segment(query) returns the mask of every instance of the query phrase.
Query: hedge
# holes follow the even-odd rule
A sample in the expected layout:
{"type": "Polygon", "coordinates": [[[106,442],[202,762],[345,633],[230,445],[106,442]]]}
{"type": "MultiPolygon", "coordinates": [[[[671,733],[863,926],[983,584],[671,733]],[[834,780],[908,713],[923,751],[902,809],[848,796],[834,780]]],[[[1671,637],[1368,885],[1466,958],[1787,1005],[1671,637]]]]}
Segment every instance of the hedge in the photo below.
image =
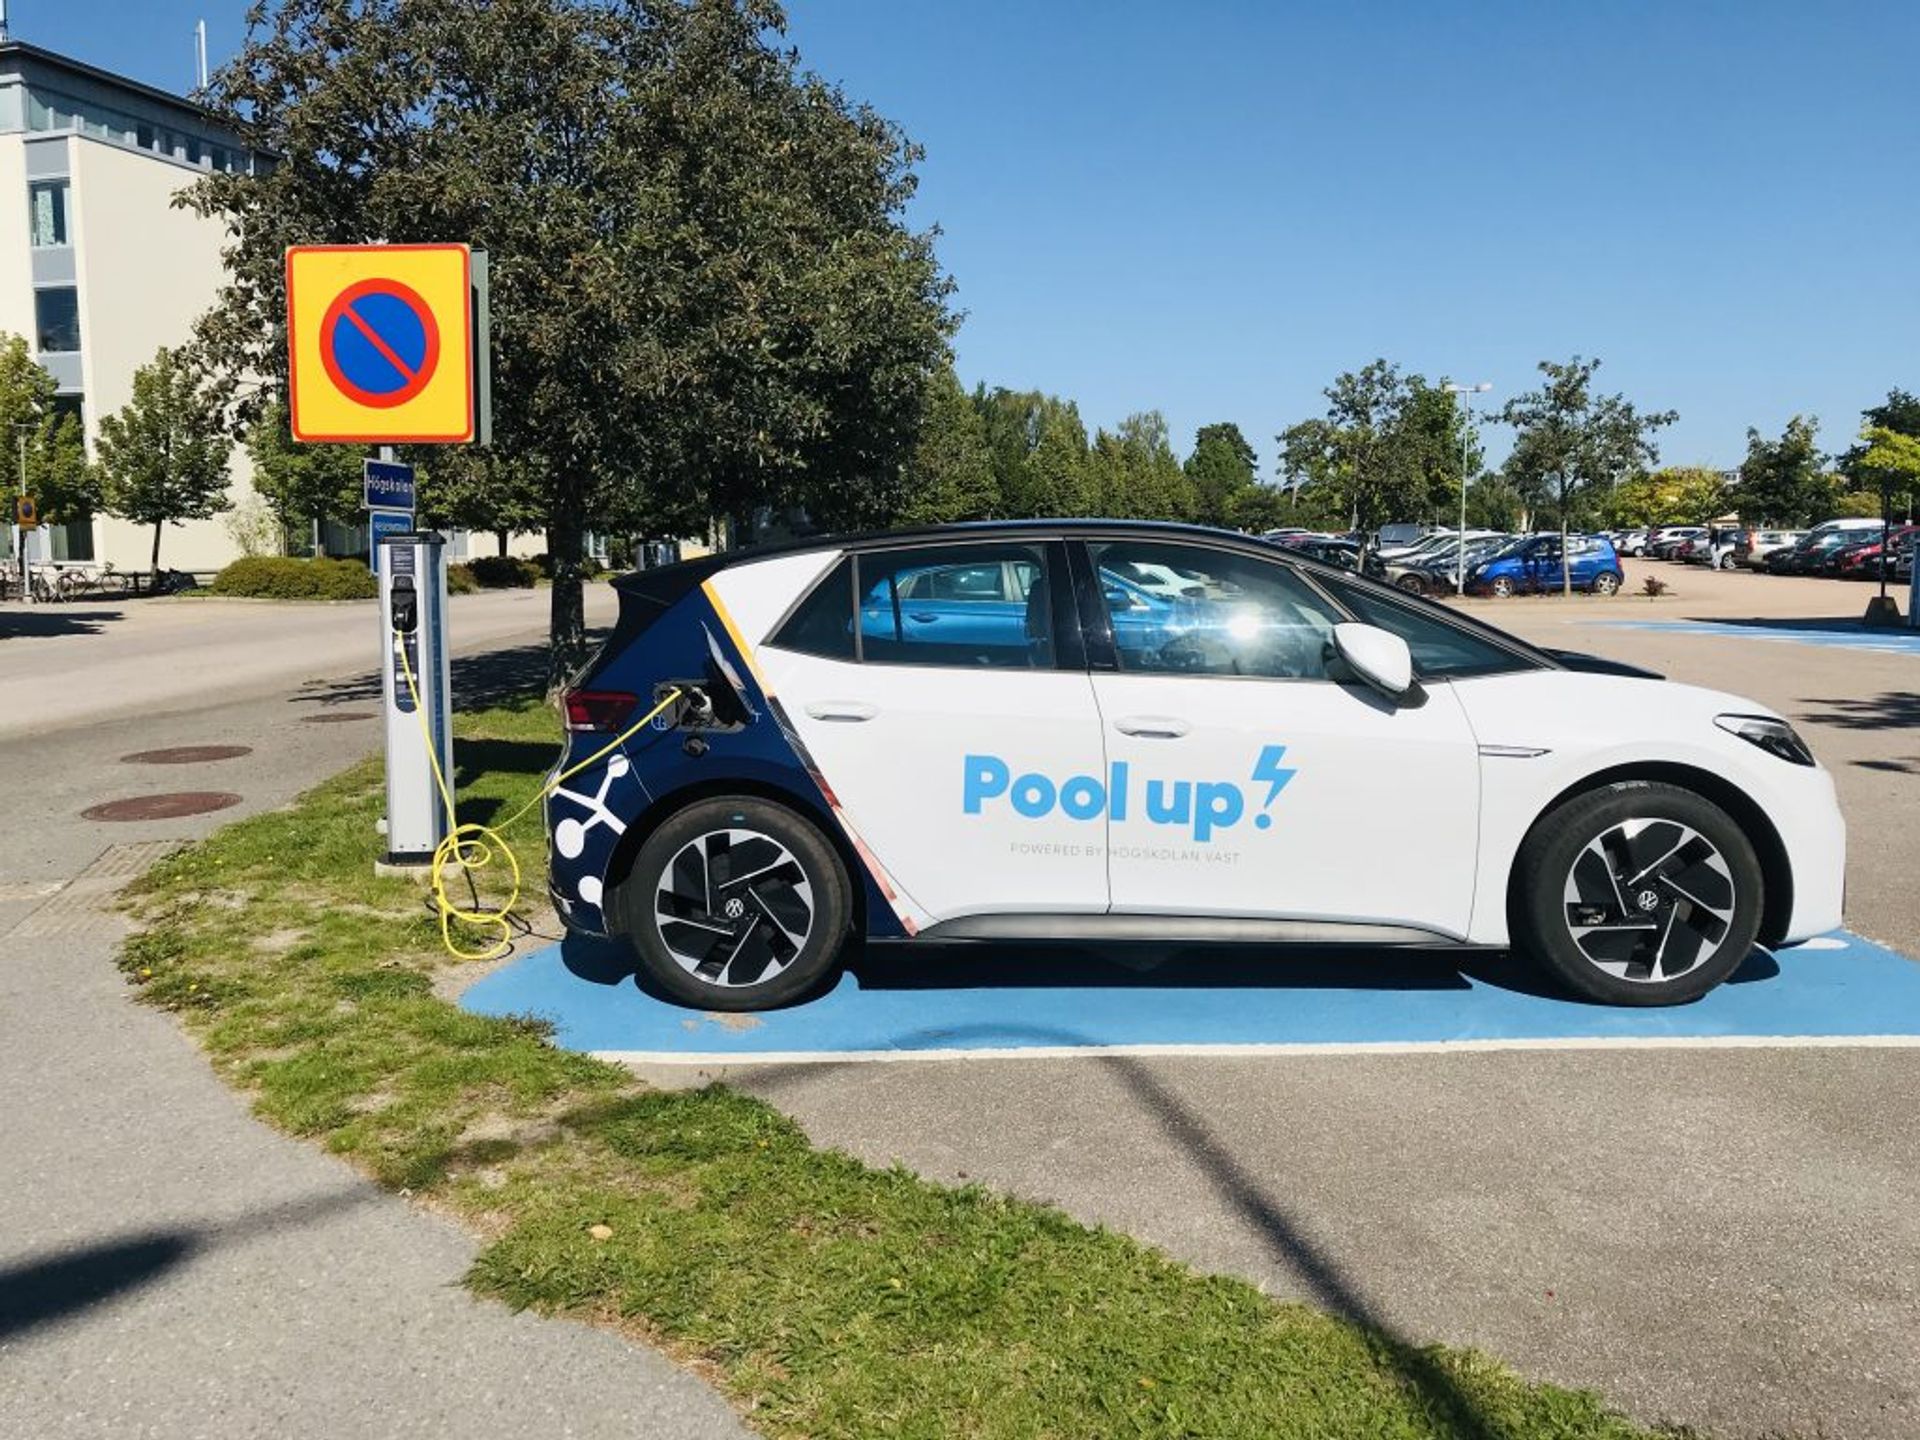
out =
{"type": "Polygon", "coordinates": [[[377,594],[377,580],[364,563],[356,560],[260,556],[237,559],[220,572],[209,589],[216,595],[258,598],[346,600],[374,598],[377,594]]]}
{"type": "Polygon", "coordinates": [[[476,586],[483,589],[532,588],[537,582],[540,574],[534,564],[519,556],[478,556],[460,565],[450,567],[451,571],[465,570],[476,586]]]}

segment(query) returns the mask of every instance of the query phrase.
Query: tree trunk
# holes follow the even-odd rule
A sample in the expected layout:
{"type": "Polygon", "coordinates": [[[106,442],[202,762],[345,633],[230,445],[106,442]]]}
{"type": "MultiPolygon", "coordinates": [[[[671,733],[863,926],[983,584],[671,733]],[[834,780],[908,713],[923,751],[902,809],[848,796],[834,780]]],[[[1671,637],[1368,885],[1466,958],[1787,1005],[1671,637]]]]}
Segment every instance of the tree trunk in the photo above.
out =
{"type": "Polygon", "coordinates": [[[559,690],[586,659],[582,565],[584,525],[576,498],[562,497],[550,522],[547,535],[552,569],[552,586],[550,620],[550,657],[548,691],[559,690]]]}
{"type": "Polygon", "coordinates": [[[509,533],[505,528],[494,531],[497,545],[497,553],[499,557],[504,558],[508,555],[509,533]]]}
{"type": "Polygon", "coordinates": [[[163,522],[155,521],[150,568],[151,583],[154,591],[158,592],[160,577],[160,567],[159,562],[161,547],[163,522]]]}

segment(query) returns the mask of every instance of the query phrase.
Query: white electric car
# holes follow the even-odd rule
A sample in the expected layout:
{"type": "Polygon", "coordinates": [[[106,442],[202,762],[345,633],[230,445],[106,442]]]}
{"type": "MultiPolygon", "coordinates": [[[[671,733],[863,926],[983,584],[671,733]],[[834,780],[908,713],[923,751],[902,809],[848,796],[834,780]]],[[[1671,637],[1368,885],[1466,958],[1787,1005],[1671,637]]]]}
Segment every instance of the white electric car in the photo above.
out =
{"type": "Polygon", "coordinates": [[[997,941],[1238,942],[1517,948],[1580,997],[1629,1005],[1692,1000],[1728,976],[1758,944],[1788,946],[1840,923],[1845,833],[1831,782],[1786,720],[1754,702],[1594,658],[1541,650],[1450,609],[1243,536],[1173,525],[1056,521],[945,527],[724,554],[622,577],[619,627],[566,697],[570,764],[593,754],[674,690],[679,700],[549,798],[553,900],[574,930],[626,938],[654,983],[689,1004],[752,1009],[796,999],[829,974],[849,936],[997,941]],[[1419,826],[1392,824],[1397,801],[1416,783],[1424,799],[1419,826]]]}

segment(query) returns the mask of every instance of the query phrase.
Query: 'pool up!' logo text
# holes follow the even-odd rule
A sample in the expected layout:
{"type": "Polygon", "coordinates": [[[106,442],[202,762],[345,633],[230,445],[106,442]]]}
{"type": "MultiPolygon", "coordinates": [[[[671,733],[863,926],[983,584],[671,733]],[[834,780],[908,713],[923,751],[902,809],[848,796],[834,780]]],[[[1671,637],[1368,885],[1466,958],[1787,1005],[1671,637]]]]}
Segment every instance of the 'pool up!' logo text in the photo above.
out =
{"type": "MultiPolygon", "coordinates": [[[[1039,819],[1058,811],[1070,819],[1088,821],[1104,818],[1120,823],[1135,818],[1135,781],[1129,761],[1112,762],[1104,783],[1098,776],[1081,774],[1060,781],[1036,771],[1015,776],[1007,761],[996,755],[970,754],[964,757],[963,812],[969,815],[985,814],[990,803],[1004,801],[1018,817],[1039,819]]],[[[1254,808],[1252,824],[1262,830],[1273,824],[1270,808],[1296,772],[1282,765],[1287,746],[1269,744],[1260,750],[1248,782],[1147,779],[1140,788],[1138,816],[1148,823],[1189,828],[1194,842],[1209,842],[1217,832],[1233,828],[1254,808]]]]}

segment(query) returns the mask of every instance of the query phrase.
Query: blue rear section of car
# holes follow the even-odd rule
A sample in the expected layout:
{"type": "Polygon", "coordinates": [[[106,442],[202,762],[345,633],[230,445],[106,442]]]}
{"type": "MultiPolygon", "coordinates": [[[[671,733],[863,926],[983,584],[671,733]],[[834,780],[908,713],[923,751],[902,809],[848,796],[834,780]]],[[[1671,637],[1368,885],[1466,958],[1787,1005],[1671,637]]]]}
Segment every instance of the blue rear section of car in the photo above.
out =
{"type": "MultiPolygon", "coordinates": [[[[904,934],[893,909],[844,835],[800,742],[785,722],[776,697],[765,694],[706,594],[697,584],[663,607],[643,596],[622,592],[622,620],[601,656],[581,677],[580,688],[633,695],[639,700],[631,718],[643,716],[673,687],[698,686],[713,699],[714,722],[690,729],[679,726],[677,705],[579,774],[570,777],[545,801],[550,844],[549,893],[568,928],[595,936],[609,934],[613,894],[654,821],[704,793],[761,794],[787,804],[810,819],[846,857],[849,875],[865,878],[867,932],[880,937],[904,934]]],[[[560,773],[608,745],[619,731],[570,732],[554,773],[560,773]]]]}

